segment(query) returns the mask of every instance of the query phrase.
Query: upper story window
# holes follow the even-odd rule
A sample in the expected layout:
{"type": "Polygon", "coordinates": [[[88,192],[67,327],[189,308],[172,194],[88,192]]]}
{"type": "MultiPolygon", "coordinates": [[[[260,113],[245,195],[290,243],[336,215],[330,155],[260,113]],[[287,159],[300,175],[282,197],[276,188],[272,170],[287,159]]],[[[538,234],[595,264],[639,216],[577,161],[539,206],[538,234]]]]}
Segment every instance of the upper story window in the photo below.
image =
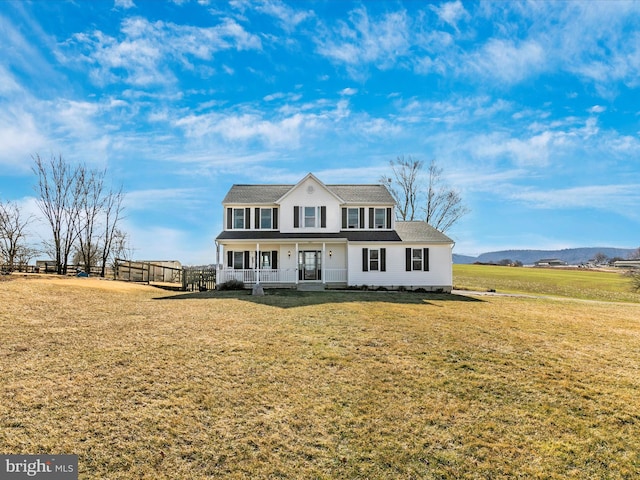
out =
{"type": "Polygon", "coordinates": [[[278,229],[278,208],[265,208],[255,207],[255,229],[278,229]]]}
{"type": "Polygon", "coordinates": [[[316,213],[317,207],[304,207],[304,227],[307,228],[312,228],[316,226],[316,213]]]}
{"type": "Polygon", "coordinates": [[[236,229],[244,229],[245,227],[245,209],[235,208],[233,210],[233,228],[236,229]]]}
{"type": "Polygon", "coordinates": [[[261,208],[260,211],[260,229],[269,229],[273,228],[273,210],[270,208],[261,208]]]}
{"type": "Polygon", "coordinates": [[[351,207],[342,207],[342,229],[354,229],[358,228],[362,229],[365,228],[365,223],[366,219],[365,208],[361,207],[357,208],[351,207]]]}
{"type": "Polygon", "coordinates": [[[326,206],[294,206],[294,228],[326,228],[326,206]]]}
{"type": "Polygon", "coordinates": [[[391,228],[386,224],[387,218],[387,208],[375,208],[374,213],[374,228],[378,229],[381,228],[391,228]]]}
{"type": "Polygon", "coordinates": [[[249,220],[250,214],[250,208],[227,208],[227,219],[226,226],[227,230],[238,229],[246,229],[250,228],[249,220]]]}
{"type": "Polygon", "coordinates": [[[348,208],[347,211],[347,228],[359,228],[360,223],[359,219],[359,215],[360,209],[358,208],[348,208]]]}

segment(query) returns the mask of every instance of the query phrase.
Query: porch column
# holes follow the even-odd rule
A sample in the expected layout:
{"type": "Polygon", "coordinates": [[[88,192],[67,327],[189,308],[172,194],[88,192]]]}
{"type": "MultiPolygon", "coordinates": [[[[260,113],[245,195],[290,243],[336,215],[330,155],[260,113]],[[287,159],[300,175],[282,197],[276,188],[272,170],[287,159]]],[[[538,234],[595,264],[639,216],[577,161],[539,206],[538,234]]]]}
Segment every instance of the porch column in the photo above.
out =
{"type": "Polygon", "coordinates": [[[260,254],[259,243],[257,243],[256,246],[256,258],[255,262],[256,276],[256,283],[259,284],[260,282],[260,264],[259,266],[260,258],[260,254]]]}
{"type": "MultiPolygon", "coordinates": [[[[215,240],[216,250],[216,261],[215,265],[216,279],[216,283],[218,283],[220,279],[221,271],[219,259],[220,255],[220,247],[219,243],[215,240]]],[[[185,279],[186,280],[187,279],[183,278],[183,283],[185,279]]],[[[183,276],[185,275],[183,270],[183,276]]]]}
{"type": "Polygon", "coordinates": [[[296,242],[295,247],[295,257],[294,259],[296,267],[295,270],[295,284],[298,285],[299,281],[299,276],[300,274],[298,270],[299,268],[299,246],[298,242],[296,242]]]}
{"type": "Polygon", "coordinates": [[[326,274],[325,270],[326,266],[325,267],[326,261],[326,244],[327,243],[323,242],[322,247],[322,267],[321,271],[322,281],[323,284],[326,284],[326,274]]]}

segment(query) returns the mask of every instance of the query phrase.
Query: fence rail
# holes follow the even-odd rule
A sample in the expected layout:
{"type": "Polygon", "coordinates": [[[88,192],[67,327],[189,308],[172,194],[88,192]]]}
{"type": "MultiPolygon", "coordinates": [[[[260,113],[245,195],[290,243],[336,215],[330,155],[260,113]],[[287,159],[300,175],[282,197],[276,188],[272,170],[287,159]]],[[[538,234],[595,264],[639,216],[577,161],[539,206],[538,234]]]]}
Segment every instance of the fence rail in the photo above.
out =
{"type": "Polygon", "coordinates": [[[215,268],[209,267],[202,268],[198,267],[191,267],[177,268],[150,262],[133,261],[117,259],[116,263],[114,279],[124,281],[160,284],[168,287],[175,288],[185,291],[197,291],[214,290],[216,287],[216,273],[215,268]]]}

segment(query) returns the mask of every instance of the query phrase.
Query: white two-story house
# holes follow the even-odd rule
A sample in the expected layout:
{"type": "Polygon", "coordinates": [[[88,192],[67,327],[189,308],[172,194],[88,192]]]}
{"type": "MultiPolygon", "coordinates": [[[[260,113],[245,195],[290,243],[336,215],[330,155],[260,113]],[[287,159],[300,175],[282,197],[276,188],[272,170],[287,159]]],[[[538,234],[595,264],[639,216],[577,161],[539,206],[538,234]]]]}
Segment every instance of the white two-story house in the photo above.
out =
{"type": "Polygon", "coordinates": [[[263,287],[296,287],[312,285],[322,288],[360,287],[397,289],[402,288],[450,292],[452,288],[452,240],[423,221],[404,222],[395,220],[395,200],[384,185],[325,184],[310,173],[295,185],[233,185],[223,200],[224,214],[224,229],[216,239],[218,272],[217,284],[233,279],[242,281],[247,288],[259,282],[263,287]]]}

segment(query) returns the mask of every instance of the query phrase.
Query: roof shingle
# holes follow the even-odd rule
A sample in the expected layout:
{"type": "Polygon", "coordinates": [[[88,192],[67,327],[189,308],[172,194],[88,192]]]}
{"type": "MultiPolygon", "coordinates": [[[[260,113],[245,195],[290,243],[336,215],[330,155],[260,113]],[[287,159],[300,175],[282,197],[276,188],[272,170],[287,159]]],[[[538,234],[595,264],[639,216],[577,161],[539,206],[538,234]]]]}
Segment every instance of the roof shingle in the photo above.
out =
{"type": "MultiPolygon", "coordinates": [[[[229,191],[223,200],[223,204],[274,204],[284,195],[297,185],[275,185],[266,184],[264,185],[234,184],[229,191]]],[[[341,184],[339,185],[325,185],[328,189],[348,203],[363,204],[392,205],[396,203],[386,187],[382,185],[350,184],[341,184]]]]}

